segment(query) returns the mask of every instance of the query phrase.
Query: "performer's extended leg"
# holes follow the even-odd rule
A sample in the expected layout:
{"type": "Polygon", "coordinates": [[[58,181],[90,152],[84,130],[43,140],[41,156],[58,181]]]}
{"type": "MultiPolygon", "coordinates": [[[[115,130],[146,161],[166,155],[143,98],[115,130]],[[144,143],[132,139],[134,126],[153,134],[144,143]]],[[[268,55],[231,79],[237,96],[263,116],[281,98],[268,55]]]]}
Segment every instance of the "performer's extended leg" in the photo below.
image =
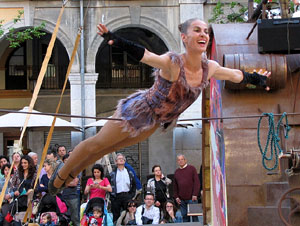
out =
{"type": "Polygon", "coordinates": [[[71,175],[77,175],[82,171],[88,166],[104,156],[105,155],[129,146],[133,145],[146,139],[155,132],[159,125],[158,125],[153,128],[149,130],[142,132],[139,136],[135,137],[130,137],[116,144],[111,147],[104,150],[100,152],[94,153],[93,157],[88,159],[85,161],[84,162],[82,161],[74,167],[73,168],[71,172],[71,175]]]}
{"type": "Polygon", "coordinates": [[[122,127],[117,123],[112,121],[108,121],[105,125],[99,132],[99,133],[92,137],[87,139],[76,146],[65,165],[59,170],[58,175],[54,181],[54,187],[60,188],[64,182],[68,183],[75,176],[89,165],[105,155],[120,148],[128,146],[127,144],[133,144],[145,139],[153,133],[157,127],[147,131],[143,132],[138,136],[130,139],[130,134],[127,132],[122,132],[122,127]]]}

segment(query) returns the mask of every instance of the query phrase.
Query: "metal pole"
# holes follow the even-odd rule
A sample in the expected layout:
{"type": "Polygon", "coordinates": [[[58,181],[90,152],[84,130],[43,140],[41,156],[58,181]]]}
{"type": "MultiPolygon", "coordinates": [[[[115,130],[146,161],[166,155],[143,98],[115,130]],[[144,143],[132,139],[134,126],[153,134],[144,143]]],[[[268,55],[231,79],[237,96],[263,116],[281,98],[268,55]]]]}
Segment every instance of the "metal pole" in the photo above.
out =
{"type": "MultiPolygon", "coordinates": [[[[85,71],[84,52],[84,19],[83,4],[83,0],[80,0],[80,26],[82,30],[81,32],[80,43],[80,68],[81,86],[81,115],[84,116],[85,116],[85,77],[84,79],[85,71]]],[[[86,139],[85,138],[85,127],[84,129],[85,123],[85,118],[82,118],[81,122],[81,126],[83,131],[82,136],[82,140],[86,139]]]]}
{"type": "Polygon", "coordinates": [[[141,148],[141,144],[139,141],[138,145],[138,149],[139,161],[139,178],[141,182],[142,180],[142,157],[141,148]]]}

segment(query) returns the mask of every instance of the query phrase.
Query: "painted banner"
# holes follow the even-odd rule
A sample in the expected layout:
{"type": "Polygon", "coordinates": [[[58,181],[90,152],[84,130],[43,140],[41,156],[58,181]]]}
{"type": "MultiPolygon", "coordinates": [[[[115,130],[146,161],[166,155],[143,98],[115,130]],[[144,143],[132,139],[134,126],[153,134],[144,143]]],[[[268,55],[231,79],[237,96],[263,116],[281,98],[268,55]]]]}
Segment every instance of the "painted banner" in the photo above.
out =
{"type": "MultiPolygon", "coordinates": [[[[212,215],[211,222],[213,226],[226,226],[228,221],[227,218],[226,178],[225,169],[225,149],[223,131],[223,124],[220,119],[218,120],[210,120],[210,130],[211,152],[211,199],[212,215]]],[[[218,80],[210,79],[210,117],[222,117],[222,109],[221,86],[221,82],[218,80]]]]}

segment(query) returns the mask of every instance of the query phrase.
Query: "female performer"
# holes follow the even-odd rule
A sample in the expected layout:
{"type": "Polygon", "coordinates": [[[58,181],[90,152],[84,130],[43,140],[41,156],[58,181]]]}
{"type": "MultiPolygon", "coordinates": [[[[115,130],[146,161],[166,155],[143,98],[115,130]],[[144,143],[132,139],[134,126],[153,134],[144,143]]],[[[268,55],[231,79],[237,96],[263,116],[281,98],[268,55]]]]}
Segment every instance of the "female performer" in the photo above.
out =
{"type": "Polygon", "coordinates": [[[125,51],[136,59],[157,69],[154,73],[156,78],[154,84],[150,89],[139,91],[120,101],[113,117],[122,119],[122,121],[108,121],[100,131],[94,136],[83,141],[75,147],[74,151],[65,165],[59,164],[49,182],[49,192],[56,194],[78,174],[89,165],[93,163],[107,154],[127,146],[135,144],[147,138],[160,126],[165,129],[173,123],[185,109],[187,109],[197,98],[201,92],[209,83],[211,77],[222,80],[229,80],[236,83],[250,83],[255,85],[262,86],[269,90],[266,86],[266,80],[271,72],[266,72],[262,75],[255,72],[252,74],[235,69],[231,69],[220,66],[216,61],[208,60],[205,56],[205,52],[209,41],[208,26],[206,23],[198,19],[190,19],[179,25],[182,40],[186,50],[183,54],[178,54],[171,52],[161,55],[157,55],[149,51],[143,47],[132,42],[124,39],[109,31],[105,25],[101,24],[97,26],[99,35],[101,35],[108,44],[118,47],[125,51]]]}

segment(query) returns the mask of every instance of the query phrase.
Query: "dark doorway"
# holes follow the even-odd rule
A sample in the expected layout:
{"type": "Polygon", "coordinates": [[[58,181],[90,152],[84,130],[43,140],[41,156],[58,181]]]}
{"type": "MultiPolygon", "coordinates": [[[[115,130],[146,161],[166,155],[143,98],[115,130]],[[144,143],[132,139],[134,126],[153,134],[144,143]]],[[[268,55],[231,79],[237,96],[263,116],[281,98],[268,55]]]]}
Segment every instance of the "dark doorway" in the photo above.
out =
{"type": "MultiPolygon", "coordinates": [[[[150,87],[153,83],[154,79],[151,75],[153,69],[149,66],[136,61],[134,58],[121,49],[110,46],[105,43],[102,43],[98,50],[96,58],[96,72],[99,74],[98,79],[96,86],[98,88],[146,88],[150,87]]],[[[126,28],[116,31],[115,33],[127,39],[135,42],[142,45],[152,52],[158,54],[162,54],[168,51],[168,49],[162,40],[155,34],[148,30],[140,28],[126,28]]]]}
{"type": "MultiPolygon", "coordinates": [[[[7,59],[6,63],[5,86],[5,90],[33,90],[37,79],[51,38],[51,34],[47,34],[39,38],[34,38],[31,40],[24,42],[21,47],[17,48],[11,53],[7,59]]],[[[69,58],[66,50],[62,43],[58,39],[57,38],[50,58],[41,88],[44,89],[61,89],[63,86],[67,69],[69,62],[69,58]]],[[[69,82],[67,87],[69,89],[69,82]]]]}
{"type": "Polygon", "coordinates": [[[6,64],[6,74],[5,81],[6,89],[8,90],[23,89],[27,89],[27,79],[26,60],[26,46],[25,44],[20,47],[14,50],[11,54],[6,64]]]}
{"type": "MultiPolygon", "coordinates": [[[[13,152],[13,146],[17,144],[19,142],[20,136],[20,132],[18,133],[9,132],[5,132],[3,135],[3,154],[6,156],[11,156],[13,152]]],[[[23,149],[27,149],[27,138],[26,134],[23,138],[22,143],[23,149]]]]}

